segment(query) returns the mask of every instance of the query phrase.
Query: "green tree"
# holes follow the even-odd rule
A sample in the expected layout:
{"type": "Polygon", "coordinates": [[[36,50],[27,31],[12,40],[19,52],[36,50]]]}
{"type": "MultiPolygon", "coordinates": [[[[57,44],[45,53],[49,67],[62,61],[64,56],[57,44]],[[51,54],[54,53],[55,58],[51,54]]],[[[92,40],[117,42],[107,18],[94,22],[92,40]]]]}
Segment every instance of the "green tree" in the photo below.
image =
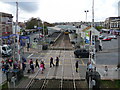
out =
{"type": "Polygon", "coordinates": [[[39,22],[37,18],[32,18],[27,22],[26,23],[26,29],[34,29],[34,26],[38,26],[39,23],[41,26],[41,19],[39,22]]]}
{"type": "Polygon", "coordinates": [[[96,26],[95,28],[99,31],[104,27],[101,26],[96,26]]]}

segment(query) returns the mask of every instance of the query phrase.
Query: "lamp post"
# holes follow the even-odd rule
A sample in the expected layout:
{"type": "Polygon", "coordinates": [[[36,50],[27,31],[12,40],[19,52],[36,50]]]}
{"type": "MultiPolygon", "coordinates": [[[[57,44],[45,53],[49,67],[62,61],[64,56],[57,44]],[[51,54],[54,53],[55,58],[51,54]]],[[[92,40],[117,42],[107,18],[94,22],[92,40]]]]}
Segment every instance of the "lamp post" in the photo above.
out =
{"type": "Polygon", "coordinates": [[[86,13],[86,24],[87,22],[87,13],[90,11],[88,10],[83,11],[86,13]]]}
{"type": "Polygon", "coordinates": [[[42,21],[43,29],[43,39],[45,42],[45,32],[44,25],[44,21],[42,21]]]}
{"type": "Polygon", "coordinates": [[[37,19],[38,23],[39,35],[39,41],[40,39],[40,19],[39,18],[37,19]]]}

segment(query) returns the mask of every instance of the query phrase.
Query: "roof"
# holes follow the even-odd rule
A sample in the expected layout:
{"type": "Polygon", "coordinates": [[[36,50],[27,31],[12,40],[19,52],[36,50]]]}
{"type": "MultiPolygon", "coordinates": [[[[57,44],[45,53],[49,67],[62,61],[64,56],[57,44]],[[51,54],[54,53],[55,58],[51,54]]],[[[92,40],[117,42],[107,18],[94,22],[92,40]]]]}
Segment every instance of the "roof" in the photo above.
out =
{"type": "Polygon", "coordinates": [[[100,34],[98,30],[93,27],[89,26],[90,27],[86,27],[86,28],[82,30],[83,32],[88,31],[92,31],[94,35],[99,35],[100,34]]]}
{"type": "Polygon", "coordinates": [[[82,30],[84,32],[91,28],[91,26],[87,27],[86,28],[82,30]]]}

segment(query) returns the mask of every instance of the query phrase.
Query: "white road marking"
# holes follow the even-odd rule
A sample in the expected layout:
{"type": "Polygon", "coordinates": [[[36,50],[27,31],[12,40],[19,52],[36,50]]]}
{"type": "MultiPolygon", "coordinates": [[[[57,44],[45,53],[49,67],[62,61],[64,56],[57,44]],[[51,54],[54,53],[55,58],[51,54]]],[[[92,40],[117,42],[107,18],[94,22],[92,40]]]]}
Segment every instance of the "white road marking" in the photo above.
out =
{"type": "Polygon", "coordinates": [[[28,58],[30,58],[33,54],[33,53],[27,57],[28,58]]]}

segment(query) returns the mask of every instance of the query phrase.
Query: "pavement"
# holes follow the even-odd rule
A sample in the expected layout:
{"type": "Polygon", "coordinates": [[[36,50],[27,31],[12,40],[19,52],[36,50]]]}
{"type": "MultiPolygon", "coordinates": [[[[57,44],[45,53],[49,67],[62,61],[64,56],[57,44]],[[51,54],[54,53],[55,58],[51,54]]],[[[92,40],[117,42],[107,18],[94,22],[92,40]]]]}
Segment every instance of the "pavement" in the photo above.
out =
{"type": "Polygon", "coordinates": [[[101,76],[101,79],[104,80],[109,80],[120,79],[120,69],[116,71],[116,65],[96,65],[97,69],[97,70],[101,76]],[[108,75],[105,75],[105,66],[109,67],[108,68],[108,75]]]}

